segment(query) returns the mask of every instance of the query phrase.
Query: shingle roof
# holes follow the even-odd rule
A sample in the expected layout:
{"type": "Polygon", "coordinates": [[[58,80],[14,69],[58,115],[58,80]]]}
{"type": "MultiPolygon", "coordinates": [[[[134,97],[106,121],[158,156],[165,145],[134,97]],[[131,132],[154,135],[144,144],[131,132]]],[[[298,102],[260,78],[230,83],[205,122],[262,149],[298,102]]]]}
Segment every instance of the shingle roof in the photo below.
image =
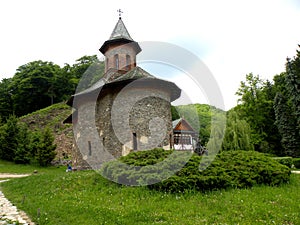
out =
{"type": "Polygon", "coordinates": [[[133,41],[133,40],[130,35],[123,22],[121,18],[122,17],[120,17],[109,39],[109,40],[122,39],[126,39],[132,41],[133,41]]]}
{"type": "Polygon", "coordinates": [[[122,20],[121,17],[120,17],[111,34],[110,38],[106,41],[104,43],[99,49],[101,53],[105,54],[105,53],[107,50],[109,45],[113,43],[125,44],[132,43],[132,47],[134,47],[136,51],[136,53],[138,53],[142,50],[141,49],[138,43],[134,41],[131,37],[122,20]]]}
{"type": "Polygon", "coordinates": [[[97,82],[90,87],[83,91],[75,94],[72,97],[67,103],[67,104],[72,105],[73,101],[73,98],[79,96],[87,95],[102,88],[119,83],[126,82],[130,82],[134,80],[139,80],[145,84],[151,86],[159,87],[168,90],[168,89],[172,92],[171,101],[172,101],[180,97],[181,90],[173,83],[165,80],[159,79],[155,77],[146,71],[139,67],[136,67],[131,70],[127,72],[119,70],[111,69],[105,73],[103,77],[97,82]]]}
{"type": "Polygon", "coordinates": [[[180,129],[176,131],[178,131],[188,133],[195,133],[195,131],[193,127],[188,123],[188,121],[182,118],[179,118],[179,119],[172,121],[172,126],[174,131],[180,123],[184,123],[191,129],[187,130],[182,130],[180,129]]]}
{"type": "Polygon", "coordinates": [[[74,96],[76,96],[90,93],[103,87],[104,85],[117,82],[128,80],[134,80],[142,78],[151,78],[155,79],[155,77],[139,67],[136,67],[126,73],[122,73],[122,71],[114,69],[111,69],[106,72],[102,78],[90,87],[83,91],[75,94],[74,96]]]}

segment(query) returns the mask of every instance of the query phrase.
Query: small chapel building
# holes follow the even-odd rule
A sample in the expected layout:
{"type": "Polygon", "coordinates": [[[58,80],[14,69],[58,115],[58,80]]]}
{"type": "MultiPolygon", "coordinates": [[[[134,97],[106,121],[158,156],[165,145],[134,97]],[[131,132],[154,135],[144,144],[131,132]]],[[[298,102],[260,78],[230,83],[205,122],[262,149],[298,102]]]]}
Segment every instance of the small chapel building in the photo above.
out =
{"type": "Polygon", "coordinates": [[[188,122],[188,121],[183,118],[178,118],[180,119],[175,120],[172,122],[173,130],[173,144],[172,148],[176,150],[189,150],[194,151],[195,149],[196,143],[198,140],[198,134],[188,122]]]}
{"type": "Polygon", "coordinates": [[[96,167],[107,160],[111,156],[115,158],[125,155],[132,151],[152,149],[156,147],[161,147],[165,149],[170,149],[173,145],[173,131],[171,111],[171,102],[180,97],[181,91],[174,83],[157,78],[138,66],[136,62],[136,57],[142,50],[139,44],[132,39],[120,16],[109,39],[103,43],[99,50],[105,57],[105,72],[101,79],[92,86],[81,92],[74,94],[67,103],[75,109],[72,116],[75,144],[75,149],[73,157],[73,166],[78,167],[85,167],[92,166],[96,167]]]}

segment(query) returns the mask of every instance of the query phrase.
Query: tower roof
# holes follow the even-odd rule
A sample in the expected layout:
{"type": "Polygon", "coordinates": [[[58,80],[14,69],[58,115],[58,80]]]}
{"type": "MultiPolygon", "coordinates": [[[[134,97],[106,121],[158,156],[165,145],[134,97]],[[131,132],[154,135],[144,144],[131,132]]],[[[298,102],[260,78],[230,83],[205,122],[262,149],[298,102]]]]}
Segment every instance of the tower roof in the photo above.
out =
{"type": "Polygon", "coordinates": [[[120,16],[119,19],[109,39],[109,40],[122,39],[126,39],[132,41],[133,41],[133,40],[130,35],[123,22],[120,16]]]}
{"type": "Polygon", "coordinates": [[[141,50],[141,49],[138,43],[134,41],[131,37],[122,20],[120,16],[119,19],[117,23],[114,28],[113,32],[111,34],[110,38],[106,41],[104,43],[99,50],[102,54],[105,54],[106,51],[110,45],[115,44],[117,43],[122,45],[123,44],[134,43],[131,45],[135,48],[137,55],[141,50]]]}

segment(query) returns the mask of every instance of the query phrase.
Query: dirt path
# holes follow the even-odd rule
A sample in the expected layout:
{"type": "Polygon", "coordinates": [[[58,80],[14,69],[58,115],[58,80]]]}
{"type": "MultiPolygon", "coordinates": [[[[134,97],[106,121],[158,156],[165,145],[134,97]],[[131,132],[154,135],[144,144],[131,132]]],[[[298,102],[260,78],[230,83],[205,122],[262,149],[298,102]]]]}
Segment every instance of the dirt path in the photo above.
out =
{"type": "Polygon", "coordinates": [[[4,179],[15,178],[26,177],[31,175],[29,174],[14,174],[4,173],[0,173],[0,179],[4,179]]]}
{"type": "MultiPolygon", "coordinates": [[[[26,214],[22,211],[18,210],[16,206],[13,205],[4,195],[0,190],[0,225],[14,224],[27,225],[34,225],[34,224],[26,214]]],[[[5,182],[12,178],[17,178],[29,176],[31,174],[16,174],[0,173],[0,178],[3,179],[7,179],[5,180],[0,180],[0,182],[5,182]]]]}

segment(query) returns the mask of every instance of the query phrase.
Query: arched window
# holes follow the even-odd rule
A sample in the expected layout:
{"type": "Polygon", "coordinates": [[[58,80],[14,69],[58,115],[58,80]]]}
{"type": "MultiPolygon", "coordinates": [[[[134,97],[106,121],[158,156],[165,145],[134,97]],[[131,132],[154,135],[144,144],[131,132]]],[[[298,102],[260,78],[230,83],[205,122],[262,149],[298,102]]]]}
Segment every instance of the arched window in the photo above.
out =
{"type": "Polygon", "coordinates": [[[114,57],[115,64],[115,68],[118,69],[119,69],[119,57],[117,53],[114,57]]]}
{"type": "Polygon", "coordinates": [[[129,70],[130,70],[131,64],[131,59],[130,55],[126,55],[126,69],[129,70]]]}

